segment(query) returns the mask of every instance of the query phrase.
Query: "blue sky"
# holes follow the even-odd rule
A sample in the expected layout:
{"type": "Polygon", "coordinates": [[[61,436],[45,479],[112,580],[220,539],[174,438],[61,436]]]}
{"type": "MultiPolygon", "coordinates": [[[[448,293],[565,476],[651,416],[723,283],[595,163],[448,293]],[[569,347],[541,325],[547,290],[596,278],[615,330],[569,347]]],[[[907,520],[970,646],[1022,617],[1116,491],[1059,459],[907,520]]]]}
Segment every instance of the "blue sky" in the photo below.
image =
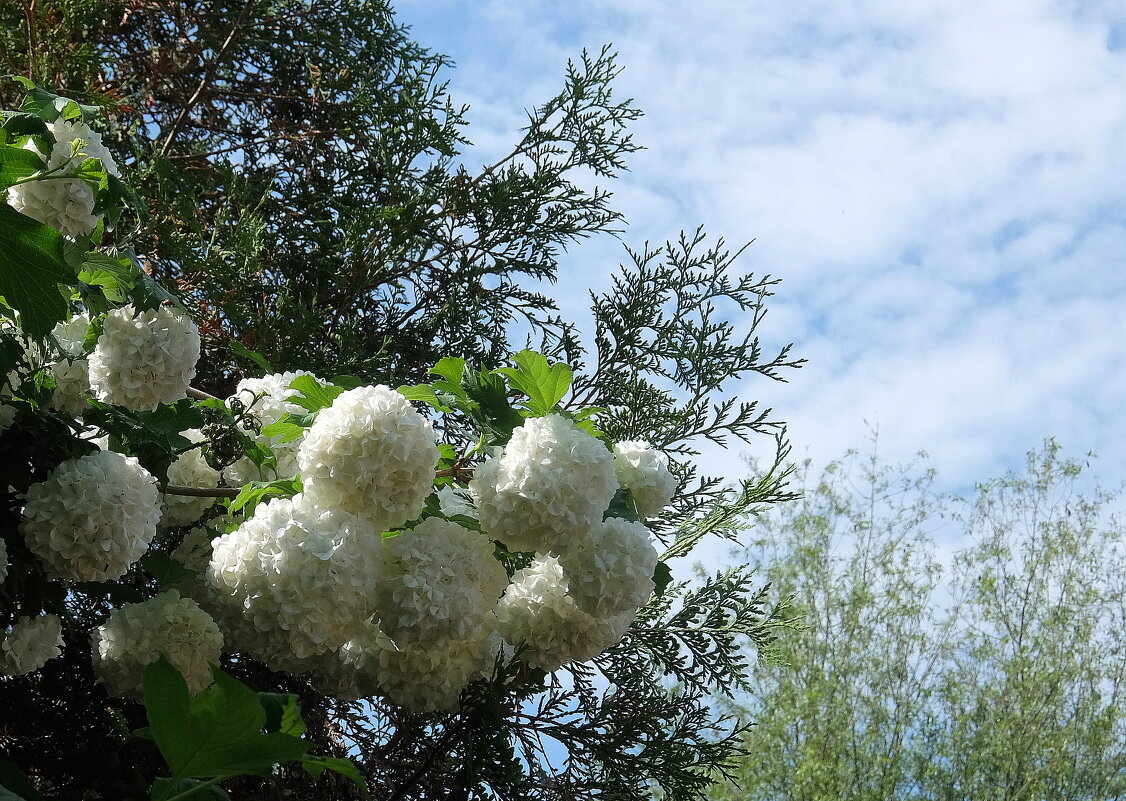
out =
{"type": "MultiPolygon", "coordinates": [[[[454,99],[471,104],[469,136],[479,147],[466,160],[484,164],[517,139],[524,111],[557,92],[567,59],[612,41],[624,68],[617,90],[647,112],[633,130],[645,148],[613,188],[630,225],[624,242],[662,241],[700,223],[732,244],[756,239],[739,264],[745,270],[783,278],[761,333],[767,342],[792,342],[809,363],[783,386],[755,378],[737,388],[744,397],[761,399],[788,421],[795,451],[820,463],[865,443],[869,428],[879,427],[881,452],[894,460],[927,449],[945,487],[964,488],[1021,462],[1044,436],[1056,436],[1070,455],[1098,451],[1096,471],[1109,484],[1126,477],[1126,182],[1126,7],[1121,2],[1012,0],[897,0],[714,2],[635,1],[532,3],[411,0],[397,5],[417,40],[458,62],[448,75],[454,99]]],[[[583,321],[585,287],[601,288],[622,256],[619,242],[581,244],[564,265],[574,280],[556,290],[566,312],[583,321]]],[[[733,479],[745,471],[737,451],[720,461],[733,479]]]]}

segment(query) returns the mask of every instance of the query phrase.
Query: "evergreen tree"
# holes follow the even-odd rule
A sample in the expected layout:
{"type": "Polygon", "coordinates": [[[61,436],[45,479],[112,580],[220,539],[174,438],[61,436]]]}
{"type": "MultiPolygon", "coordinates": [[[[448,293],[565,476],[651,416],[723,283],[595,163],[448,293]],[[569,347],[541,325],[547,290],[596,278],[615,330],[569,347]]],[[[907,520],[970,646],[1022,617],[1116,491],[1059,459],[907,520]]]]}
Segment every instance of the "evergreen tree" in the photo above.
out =
{"type": "MultiPolygon", "coordinates": [[[[766,354],[755,335],[776,280],[731,273],[736,253],[696,230],[653,250],[630,251],[610,293],[594,297],[595,333],[589,346],[546,296],[523,288],[524,279],[556,279],[561,249],[624,226],[605,189],[585,189],[588,175],[611,180],[634,148],[626,127],[640,112],[612,95],[615,59],[608,49],[568,65],[561,92],[531,112],[521,141],[497,164],[472,169],[464,108],[453,104],[441,79],[445,61],[412,42],[384,3],[331,0],[148,3],[73,1],[0,5],[0,55],[25,83],[7,85],[4,133],[4,186],[36,180],[29,144],[46,146],[44,121],[59,112],[108,122],[104,140],[122,167],[121,180],[84,160],[107,224],[69,240],[2,205],[0,288],[8,325],[0,354],[15,422],[2,433],[3,537],[13,570],[0,589],[1,625],[47,610],[63,619],[64,654],[31,673],[0,680],[0,784],[31,799],[203,795],[219,777],[235,798],[348,797],[358,776],[381,798],[645,798],[655,789],[673,798],[696,798],[738,750],[740,727],[715,711],[708,695],[746,688],[745,638],[765,649],[789,619],[742,568],[721,572],[699,586],[669,583],[668,560],[687,557],[704,535],[736,536],[747,513],[787,499],[784,426],[765,409],[727,397],[728,382],[751,372],[777,379],[798,363],[785,348],[766,354]],[[191,580],[174,558],[191,526],[169,526],[119,581],[69,582],[45,574],[20,532],[26,494],[66,461],[93,451],[82,424],[110,433],[113,448],[135,457],[175,495],[170,464],[201,447],[182,433],[201,428],[208,468],[229,470],[240,457],[265,470],[277,461],[254,425],[253,400],[221,404],[242,377],[287,370],[336,379],[294,383],[306,413],[281,418],[270,437],[300,436],[340,392],[361,383],[400,386],[432,419],[443,447],[437,484],[464,487],[489,446],[503,447],[524,419],[561,413],[610,443],[646,439],[670,457],[678,488],[673,505],[644,517],[664,548],[654,578],[657,589],[615,647],[547,674],[518,661],[466,689],[455,712],[409,712],[376,692],[352,703],[324,690],[309,670],[275,670],[237,650],[224,654],[223,669],[260,693],[264,723],[254,724],[258,700],[224,679],[197,717],[248,709],[249,738],[268,737],[283,750],[209,772],[175,762],[178,681],[158,666],[145,676],[147,718],[158,749],[144,739],[146,708],[106,694],[91,667],[90,633],[115,611],[191,580]],[[80,417],[57,407],[63,384],[42,356],[59,344],[44,336],[53,323],[82,308],[96,318],[82,351],[93,349],[104,314],[128,302],[151,311],[182,301],[199,324],[204,353],[189,400],[137,413],[116,402],[88,402],[80,417]],[[733,490],[695,470],[694,441],[775,437],[778,455],[769,470],[733,490]],[[286,753],[300,739],[329,758],[351,757],[359,770],[286,753]],[[304,724],[297,728],[289,698],[298,698],[304,724]],[[521,351],[523,337],[545,355],[521,351]],[[42,86],[88,105],[68,104],[42,86]],[[317,779],[326,764],[342,774],[317,779]]],[[[276,481],[214,489],[235,507],[293,494],[301,485],[281,474],[276,481]]],[[[637,518],[636,498],[624,490],[606,514],[637,518]]],[[[531,557],[498,550],[511,578],[531,557]]],[[[444,517],[433,495],[421,517],[444,517]]]]}

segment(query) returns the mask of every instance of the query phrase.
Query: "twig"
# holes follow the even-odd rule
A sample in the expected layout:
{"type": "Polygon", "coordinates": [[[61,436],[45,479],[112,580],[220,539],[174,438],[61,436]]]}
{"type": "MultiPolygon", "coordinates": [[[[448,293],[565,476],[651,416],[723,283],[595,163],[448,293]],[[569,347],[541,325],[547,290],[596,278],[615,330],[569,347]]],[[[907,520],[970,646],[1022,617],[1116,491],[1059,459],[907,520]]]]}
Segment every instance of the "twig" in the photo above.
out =
{"type": "Polygon", "coordinates": [[[187,396],[197,400],[222,400],[216,397],[196,388],[189,386],[186,391],[187,396]]]}

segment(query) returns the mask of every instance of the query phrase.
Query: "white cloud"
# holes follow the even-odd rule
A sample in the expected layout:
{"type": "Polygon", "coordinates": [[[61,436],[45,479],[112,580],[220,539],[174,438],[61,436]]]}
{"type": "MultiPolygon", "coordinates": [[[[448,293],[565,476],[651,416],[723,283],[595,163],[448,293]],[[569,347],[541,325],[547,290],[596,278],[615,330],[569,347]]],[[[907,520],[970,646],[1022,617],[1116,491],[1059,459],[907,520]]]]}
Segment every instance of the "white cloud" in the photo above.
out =
{"type": "MultiPolygon", "coordinates": [[[[494,144],[513,139],[522,116],[511,114],[552,94],[567,56],[613,41],[625,69],[617,89],[647,111],[635,134],[646,147],[616,190],[632,226],[625,241],[661,240],[701,221],[733,243],[757,238],[741,266],[784,278],[762,333],[768,343],[793,341],[810,364],[781,386],[759,378],[739,387],[747,397],[760,397],[790,421],[797,451],[824,461],[865,442],[866,420],[879,425],[884,452],[903,459],[922,447],[933,453],[946,486],[965,486],[1023,461],[1024,451],[1055,434],[1070,453],[1100,450],[1099,472],[1114,480],[1126,474],[1126,427],[1119,420],[1126,403],[1126,148],[1126,11],[1117,3],[1010,0],[859,0],[852,2],[618,0],[567,4],[426,3],[451,21],[415,31],[462,63],[451,82],[456,96],[476,104],[470,130],[494,144]]],[[[612,243],[576,248],[563,298],[572,314],[583,301],[582,283],[605,286],[606,267],[622,258],[612,243]]],[[[720,463],[735,476],[743,469],[736,453],[720,463]]],[[[409,21],[417,1],[401,8],[409,21]]]]}

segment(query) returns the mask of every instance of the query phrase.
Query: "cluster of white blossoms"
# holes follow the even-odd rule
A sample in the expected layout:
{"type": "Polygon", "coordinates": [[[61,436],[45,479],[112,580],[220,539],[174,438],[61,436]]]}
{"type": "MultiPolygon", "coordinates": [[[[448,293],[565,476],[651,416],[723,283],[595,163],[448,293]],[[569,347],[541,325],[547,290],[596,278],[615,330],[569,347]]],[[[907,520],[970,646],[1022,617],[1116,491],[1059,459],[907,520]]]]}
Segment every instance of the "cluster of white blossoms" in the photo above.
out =
{"type": "Polygon", "coordinates": [[[92,390],[101,401],[136,411],[153,411],[162,403],[170,403],[185,397],[200,354],[200,338],[198,329],[191,318],[167,308],[151,311],[137,311],[131,304],[108,313],[104,321],[102,332],[89,359],[89,379],[92,390]]]}
{"type": "Polygon", "coordinates": [[[0,639],[0,674],[11,676],[20,676],[37,670],[51,659],[60,655],[63,643],[61,621],[56,615],[49,614],[35,617],[21,616],[12,626],[9,632],[0,639]]]}
{"type": "Polygon", "coordinates": [[[652,579],[658,560],[648,529],[642,524],[617,518],[609,518],[592,530],[590,537],[577,547],[559,557],[559,563],[567,577],[569,595],[584,612],[600,619],[627,613],[631,614],[651,597],[654,587],[652,579]]]}
{"type": "Polygon", "coordinates": [[[155,478],[134,459],[111,451],[100,451],[62,462],[45,481],[34,484],[27,490],[21,530],[30,550],[41,560],[50,576],[77,581],[117,580],[147,551],[155,535],[160,512],[158,491],[155,478]]]}
{"type": "Polygon", "coordinates": [[[439,454],[431,423],[415,410],[402,394],[381,385],[370,387],[360,387],[341,393],[329,408],[323,410],[308,431],[299,450],[298,458],[305,492],[316,503],[327,508],[339,508],[370,519],[379,532],[395,528],[419,515],[432,489],[439,454]]]}
{"type": "Polygon", "coordinates": [[[496,611],[500,632],[508,643],[523,648],[519,657],[528,664],[550,672],[571,661],[588,661],[619,642],[633,620],[635,609],[610,617],[595,617],[581,610],[568,593],[569,585],[563,568],[555,556],[537,557],[532,565],[517,572],[496,611]]]}
{"type": "Polygon", "coordinates": [[[345,645],[340,652],[340,660],[357,674],[350,681],[358,697],[380,693],[396,704],[415,712],[426,712],[456,708],[462,690],[473,680],[491,676],[501,653],[502,643],[495,624],[482,626],[463,640],[439,644],[429,643],[401,647],[374,624],[369,624],[361,635],[345,645]]]}
{"type": "MultiPolygon", "coordinates": [[[[233,531],[215,540],[208,570],[209,582],[230,612],[239,615],[256,630],[281,636],[295,657],[311,656],[344,645],[372,614],[379,577],[380,537],[369,521],[339,509],[324,509],[300,494],[291,499],[278,499],[257,507],[253,516],[233,531]]],[[[259,658],[269,663],[269,654],[259,658]]]]}
{"type": "Polygon", "coordinates": [[[120,172],[113,158],[102,142],[101,135],[93,131],[83,122],[76,120],[66,121],[59,119],[47,125],[55,143],[50,154],[43,154],[30,139],[25,147],[46,160],[47,169],[58,171],[48,178],[26,182],[12,187],[8,190],[7,201],[16,210],[54,229],[72,239],[90,234],[98,224],[101,216],[94,214],[95,200],[93,189],[82,179],[72,177],[85,157],[100,160],[108,173],[119,177],[120,172]],[[81,140],[80,154],[72,159],[72,141],[81,140]]]}
{"type": "Polygon", "coordinates": [[[614,450],[614,462],[617,478],[622,487],[630,490],[639,515],[643,518],[656,517],[671,501],[677,488],[677,478],[669,471],[667,458],[645,441],[623,441],[616,444],[614,450]]]}
{"type": "Polygon", "coordinates": [[[70,319],[56,324],[51,333],[52,338],[60,354],[65,357],[76,358],[83,355],[85,338],[90,326],[90,316],[86,313],[79,313],[70,319]]]}
{"type": "Polygon", "coordinates": [[[501,456],[491,458],[478,467],[470,487],[477,506],[482,529],[512,550],[559,554],[569,549],[599,522],[619,487],[615,474],[613,458],[605,445],[562,416],[550,415],[528,420],[514,431],[501,456]]]}
{"type": "MultiPolygon", "coordinates": [[[[246,378],[239,381],[235,393],[227,401],[229,407],[235,399],[250,408],[249,412],[262,427],[278,422],[285,414],[304,414],[306,409],[286,399],[297,392],[289,387],[296,377],[307,375],[317,378],[307,371],[293,371],[273,374],[260,378],[246,378]]],[[[264,471],[247,456],[243,456],[223,470],[223,476],[228,483],[238,486],[253,481],[270,481],[276,478],[290,478],[298,473],[297,453],[304,436],[283,443],[277,438],[259,434],[256,438],[258,444],[270,448],[277,459],[276,475],[270,470],[264,471]]]]}
{"type": "Polygon", "coordinates": [[[86,400],[90,394],[89,365],[86,359],[64,359],[54,362],[51,368],[51,373],[57,385],[50,401],[52,408],[79,418],[88,407],[86,400]]]}
{"type": "Polygon", "coordinates": [[[484,535],[440,518],[429,518],[411,530],[403,531],[383,542],[383,574],[377,588],[377,614],[382,630],[400,645],[423,644],[433,647],[465,639],[488,622],[499,598],[508,583],[507,572],[495,557],[493,543],[484,535]]]}
{"type": "MultiPolygon", "coordinates": [[[[213,488],[218,486],[220,473],[207,462],[202,448],[194,448],[179,455],[167,469],[168,484],[198,488],[213,488]]],[[[208,509],[216,503],[216,498],[163,494],[161,504],[161,513],[160,524],[165,527],[191,524],[199,520],[208,509]]],[[[190,429],[182,432],[182,436],[197,444],[205,442],[206,438],[200,429],[190,429]]]]}
{"type": "Polygon", "coordinates": [[[211,665],[218,663],[223,641],[221,632],[210,616],[193,600],[181,597],[177,590],[167,590],[144,602],[125,605],[112,611],[106,623],[95,630],[92,637],[92,653],[95,672],[110,695],[140,697],[144,668],[164,655],[183,675],[192,694],[198,693],[212,683],[211,665]]]}

